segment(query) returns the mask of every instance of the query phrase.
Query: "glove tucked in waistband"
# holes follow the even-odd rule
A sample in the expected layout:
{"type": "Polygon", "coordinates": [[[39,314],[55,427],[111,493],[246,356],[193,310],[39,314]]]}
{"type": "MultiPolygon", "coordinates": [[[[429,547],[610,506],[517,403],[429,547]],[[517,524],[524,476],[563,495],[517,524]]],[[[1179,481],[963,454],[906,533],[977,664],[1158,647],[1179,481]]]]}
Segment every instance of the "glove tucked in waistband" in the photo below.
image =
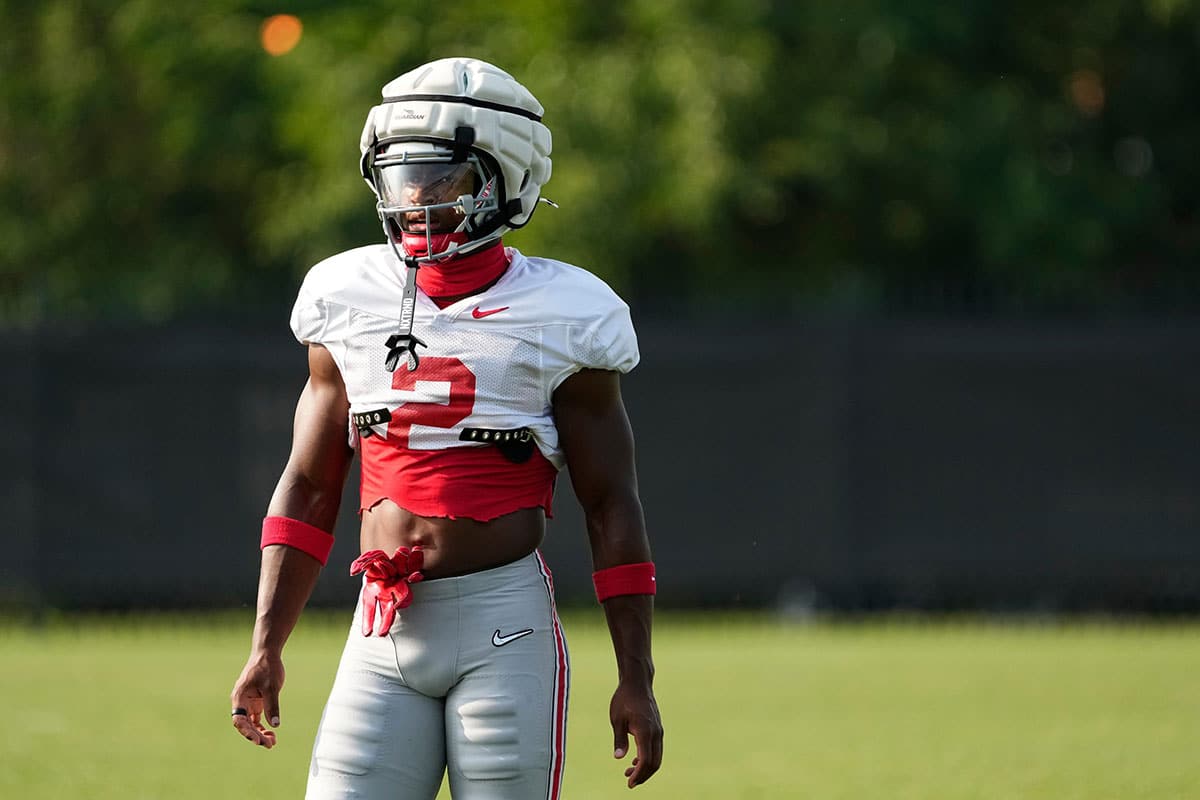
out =
{"type": "Polygon", "coordinates": [[[394,622],[397,610],[407,607],[412,601],[411,584],[422,580],[423,553],[419,546],[409,547],[400,546],[390,557],[382,550],[370,550],[360,556],[351,564],[350,573],[353,577],[366,572],[366,581],[362,592],[363,620],[362,631],[364,636],[370,636],[374,628],[377,636],[385,636],[394,622]],[[377,607],[381,613],[379,627],[375,630],[377,607]]]}

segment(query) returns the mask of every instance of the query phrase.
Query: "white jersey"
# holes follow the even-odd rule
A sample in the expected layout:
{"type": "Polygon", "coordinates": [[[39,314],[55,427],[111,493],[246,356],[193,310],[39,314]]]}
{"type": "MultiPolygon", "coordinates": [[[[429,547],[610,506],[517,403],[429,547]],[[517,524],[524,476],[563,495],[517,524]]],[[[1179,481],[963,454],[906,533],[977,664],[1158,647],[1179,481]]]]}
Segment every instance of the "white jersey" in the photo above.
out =
{"type": "MultiPolygon", "coordinates": [[[[530,428],[541,453],[558,469],[565,463],[552,414],[552,395],[565,378],[584,368],[629,372],[640,361],[628,307],[603,281],[585,270],[554,260],[526,257],[511,247],[505,250],[512,262],[493,287],[441,309],[422,292],[418,292],[412,333],[428,346],[417,350],[421,365],[410,373],[403,358],[394,373],[386,370],[387,338],[400,331],[399,316],[407,269],[386,243],[349,250],[316,264],[304,280],[291,317],[292,330],[301,343],[319,343],[328,349],[343,376],[352,414],[403,408],[408,448],[418,451],[480,445],[459,438],[465,428],[499,430],[530,428]]],[[[398,420],[385,418],[371,431],[386,439],[391,424],[393,437],[398,420]]],[[[351,442],[357,444],[356,430],[351,426],[351,442]]]]}

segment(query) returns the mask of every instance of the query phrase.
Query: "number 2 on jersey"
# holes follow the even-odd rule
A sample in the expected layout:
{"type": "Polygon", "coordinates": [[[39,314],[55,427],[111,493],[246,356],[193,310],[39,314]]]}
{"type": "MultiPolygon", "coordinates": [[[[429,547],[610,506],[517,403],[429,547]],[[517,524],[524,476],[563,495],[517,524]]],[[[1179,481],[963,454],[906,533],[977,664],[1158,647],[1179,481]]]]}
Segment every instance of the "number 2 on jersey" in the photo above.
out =
{"type": "Polygon", "coordinates": [[[397,390],[416,391],[418,382],[449,385],[448,402],[409,400],[391,413],[392,422],[388,426],[388,438],[401,447],[407,448],[411,428],[413,424],[437,428],[451,428],[469,416],[474,405],[477,378],[459,359],[427,356],[421,359],[418,370],[410,371],[402,367],[393,373],[392,388],[397,390]]]}

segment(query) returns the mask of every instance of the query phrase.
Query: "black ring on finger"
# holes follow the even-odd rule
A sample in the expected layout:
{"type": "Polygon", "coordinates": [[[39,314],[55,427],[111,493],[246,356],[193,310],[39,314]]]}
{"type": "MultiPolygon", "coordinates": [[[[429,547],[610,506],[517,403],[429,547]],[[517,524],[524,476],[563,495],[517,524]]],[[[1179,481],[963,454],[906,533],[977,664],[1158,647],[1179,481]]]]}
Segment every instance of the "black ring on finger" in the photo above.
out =
{"type": "Polygon", "coordinates": [[[238,707],[233,709],[232,716],[248,716],[248,711],[244,708],[238,707]]]}

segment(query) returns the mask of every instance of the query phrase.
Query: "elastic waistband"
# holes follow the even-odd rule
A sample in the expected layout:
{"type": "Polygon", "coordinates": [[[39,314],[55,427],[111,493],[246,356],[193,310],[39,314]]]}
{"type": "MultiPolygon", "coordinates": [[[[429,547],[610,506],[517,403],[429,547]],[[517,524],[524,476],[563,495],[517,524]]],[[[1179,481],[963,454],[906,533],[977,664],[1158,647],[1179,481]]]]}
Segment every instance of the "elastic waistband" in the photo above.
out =
{"type": "Polygon", "coordinates": [[[542,566],[539,552],[535,551],[520,559],[501,566],[459,576],[424,580],[412,585],[414,603],[433,600],[457,598],[484,592],[491,592],[503,587],[511,587],[533,579],[543,579],[542,566]]]}

